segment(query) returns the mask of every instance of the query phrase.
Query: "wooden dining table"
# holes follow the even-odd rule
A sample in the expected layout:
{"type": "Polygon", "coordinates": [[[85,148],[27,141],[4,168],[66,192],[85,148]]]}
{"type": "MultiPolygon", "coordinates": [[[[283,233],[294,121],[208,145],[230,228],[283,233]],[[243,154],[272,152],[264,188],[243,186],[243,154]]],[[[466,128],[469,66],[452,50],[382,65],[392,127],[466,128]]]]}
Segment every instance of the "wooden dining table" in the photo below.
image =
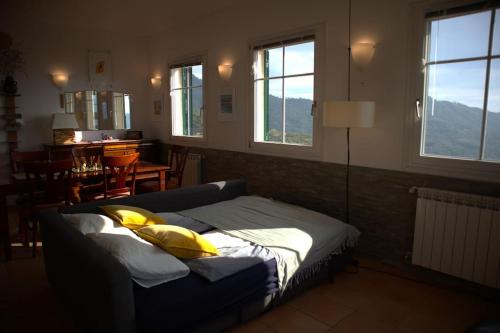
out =
{"type": "MultiPolygon", "coordinates": [[[[167,174],[170,169],[170,167],[166,165],[156,164],[148,162],[140,161],[137,163],[136,176],[136,181],[149,180],[157,180],[159,183],[159,188],[161,192],[167,189],[167,174]]],[[[75,181],[87,179],[102,178],[102,169],[94,170],[89,170],[81,171],[75,168],[72,172],[72,176],[75,181]]],[[[133,177],[129,176],[128,180],[131,180],[133,177]]]]}
{"type": "MultiPolygon", "coordinates": [[[[19,194],[27,188],[28,184],[25,173],[16,173],[11,175],[9,183],[0,184],[0,249],[2,249],[5,260],[10,260],[12,255],[11,248],[11,242],[9,230],[8,211],[6,196],[19,194]]],[[[137,162],[136,181],[148,180],[157,180],[158,182],[160,191],[165,191],[167,188],[167,178],[170,167],[166,165],[156,164],[143,161],[137,162]]],[[[80,180],[102,177],[102,170],[86,171],[81,172],[81,171],[74,170],[71,174],[72,179],[76,182],[80,180]]]]}

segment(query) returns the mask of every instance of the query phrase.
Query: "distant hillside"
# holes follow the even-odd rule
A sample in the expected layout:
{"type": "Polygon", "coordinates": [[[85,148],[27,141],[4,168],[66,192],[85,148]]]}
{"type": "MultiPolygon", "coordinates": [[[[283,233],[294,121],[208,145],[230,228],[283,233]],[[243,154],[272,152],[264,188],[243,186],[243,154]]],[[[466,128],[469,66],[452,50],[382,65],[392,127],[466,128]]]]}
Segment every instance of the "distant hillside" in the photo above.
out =
{"type": "MultiPolygon", "coordinates": [[[[442,101],[429,99],[427,107],[426,131],[425,154],[431,154],[461,157],[477,158],[480,142],[482,115],[482,110],[479,108],[469,107],[463,104],[446,101],[442,101]],[[431,106],[434,101],[434,114],[431,113],[431,106]]],[[[488,112],[487,125],[487,132],[485,144],[485,155],[486,159],[495,160],[500,160],[500,113],[488,112]]]]}
{"type": "MultiPolygon", "coordinates": [[[[312,100],[301,98],[286,98],[285,102],[286,118],[286,122],[285,126],[287,137],[287,142],[291,143],[312,144],[312,121],[311,110],[312,100]]],[[[269,98],[269,113],[270,117],[269,121],[270,135],[276,139],[281,139],[282,123],[282,115],[281,111],[282,99],[271,95],[269,98]]]]}
{"type": "MultiPolygon", "coordinates": [[[[460,157],[465,157],[475,159],[478,155],[480,142],[482,115],[482,109],[471,107],[459,103],[429,99],[427,108],[428,112],[427,119],[425,149],[426,154],[460,157]],[[434,101],[434,110],[433,115],[430,111],[434,101]]],[[[285,127],[287,134],[288,142],[312,144],[312,118],[310,114],[312,101],[304,98],[287,98],[285,107],[287,123],[285,127]]],[[[485,144],[485,159],[494,160],[500,161],[500,113],[488,112],[487,125],[487,132],[485,144]]],[[[269,121],[270,135],[270,140],[281,140],[282,122],[281,105],[282,99],[271,95],[269,99],[269,111],[270,117],[269,121]]]]}

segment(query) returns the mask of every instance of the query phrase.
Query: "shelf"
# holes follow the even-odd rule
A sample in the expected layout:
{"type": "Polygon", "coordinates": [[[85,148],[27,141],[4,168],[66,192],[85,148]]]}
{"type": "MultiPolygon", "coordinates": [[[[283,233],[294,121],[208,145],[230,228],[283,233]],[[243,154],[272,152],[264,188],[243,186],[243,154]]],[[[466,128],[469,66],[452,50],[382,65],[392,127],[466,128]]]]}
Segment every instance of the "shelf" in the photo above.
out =
{"type": "Polygon", "coordinates": [[[0,96],[9,97],[18,97],[22,95],[18,94],[10,94],[0,93],[0,96]]]}
{"type": "Polygon", "coordinates": [[[0,106],[0,108],[7,109],[16,109],[20,107],[16,106],[0,106]]]}
{"type": "Polygon", "coordinates": [[[18,119],[22,119],[22,114],[16,113],[12,113],[14,114],[3,114],[1,117],[4,119],[9,120],[18,119]]]}

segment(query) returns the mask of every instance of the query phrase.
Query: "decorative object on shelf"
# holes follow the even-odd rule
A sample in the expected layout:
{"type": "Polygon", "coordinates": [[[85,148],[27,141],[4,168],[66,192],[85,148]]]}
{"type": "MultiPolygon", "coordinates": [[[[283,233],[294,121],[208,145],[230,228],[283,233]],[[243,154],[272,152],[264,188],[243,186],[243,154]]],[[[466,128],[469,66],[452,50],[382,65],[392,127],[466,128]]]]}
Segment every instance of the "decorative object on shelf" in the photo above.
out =
{"type": "Polygon", "coordinates": [[[0,45],[0,74],[5,78],[2,82],[3,88],[3,93],[10,95],[16,95],[18,90],[17,83],[14,78],[14,74],[17,72],[22,72],[24,68],[25,62],[22,55],[21,51],[12,47],[12,38],[8,34],[1,32],[0,38],[2,42],[0,45]]]}
{"type": "Polygon", "coordinates": [[[218,119],[221,121],[231,121],[233,120],[235,101],[235,94],[233,88],[226,88],[220,90],[219,97],[219,108],[218,119]]]}
{"type": "Polygon", "coordinates": [[[157,76],[151,78],[150,81],[153,88],[157,89],[161,88],[162,83],[162,79],[161,76],[157,75],[157,76]]]}
{"type": "Polygon", "coordinates": [[[347,101],[325,101],[323,109],[323,125],[326,127],[337,127],[346,128],[347,136],[347,152],[346,175],[346,186],[345,190],[346,202],[346,215],[345,222],[350,223],[349,173],[350,169],[350,128],[354,127],[365,128],[373,127],[375,111],[375,102],[369,101],[351,101],[351,13],[351,0],[349,0],[349,11],[348,16],[349,20],[348,35],[349,33],[348,62],[348,86],[347,101]]]}
{"type": "Polygon", "coordinates": [[[62,90],[65,88],[69,80],[69,76],[67,74],[63,73],[55,73],[51,74],[53,84],[59,89],[62,90]]]}
{"type": "Polygon", "coordinates": [[[234,67],[230,64],[220,64],[218,67],[218,71],[221,78],[226,81],[229,81],[232,75],[232,67],[234,67]]]}
{"type": "Polygon", "coordinates": [[[89,51],[89,77],[90,83],[92,87],[101,88],[110,88],[112,84],[112,78],[111,55],[110,51],[89,51]]]}
{"type": "Polygon", "coordinates": [[[5,110],[5,113],[1,116],[5,121],[6,142],[9,148],[9,151],[16,150],[18,146],[18,139],[17,134],[18,130],[22,127],[22,114],[17,113],[18,108],[16,105],[16,98],[20,95],[4,94],[4,102],[1,108],[5,110]]]}
{"type": "Polygon", "coordinates": [[[52,118],[53,140],[55,144],[71,144],[75,143],[75,129],[79,129],[79,126],[75,116],[73,113],[55,113],[52,118]]]}
{"type": "Polygon", "coordinates": [[[143,136],[142,131],[138,130],[128,130],[126,133],[126,139],[135,140],[139,140],[143,138],[143,136]]]}
{"type": "Polygon", "coordinates": [[[16,95],[18,91],[17,83],[11,75],[7,75],[3,81],[2,83],[3,85],[3,92],[8,95],[16,95]]]}

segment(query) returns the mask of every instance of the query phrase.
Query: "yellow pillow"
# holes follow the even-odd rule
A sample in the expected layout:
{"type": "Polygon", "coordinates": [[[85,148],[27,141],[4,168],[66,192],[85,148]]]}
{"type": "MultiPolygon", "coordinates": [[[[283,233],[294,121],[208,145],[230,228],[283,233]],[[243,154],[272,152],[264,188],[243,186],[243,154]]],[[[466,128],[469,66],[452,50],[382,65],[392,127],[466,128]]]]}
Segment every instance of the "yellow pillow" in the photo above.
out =
{"type": "Polygon", "coordinates": [[[147,210],[141,208],[129,206],[121,205],[108,205],[99,207],[111,218],[122,224],[123,226],[133,230],[141,228],[148,225],[163,224],[167,223],[164,219],[157,215],[147,210]]]}
{"type": "Polygon", "coordinates": [[[150,225],[134,231],[138,236],[160,247],[166,251],[179,258],[188,259],[192,259],[202,257],[206,257],[219,255],[218,249],[208,240],[194,231],[182,227],[171,225],[150,225]]]}

